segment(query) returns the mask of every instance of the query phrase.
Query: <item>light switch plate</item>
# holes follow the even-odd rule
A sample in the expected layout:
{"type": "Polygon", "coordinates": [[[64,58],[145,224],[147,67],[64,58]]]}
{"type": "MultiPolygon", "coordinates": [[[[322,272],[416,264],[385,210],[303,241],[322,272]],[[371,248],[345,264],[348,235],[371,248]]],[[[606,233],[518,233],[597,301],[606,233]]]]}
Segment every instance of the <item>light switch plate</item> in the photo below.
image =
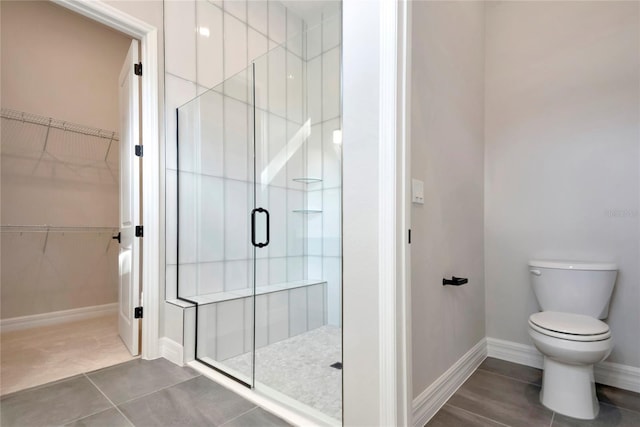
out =
{"type": "Polygon", "coordinates": [[[424,185],[423,181],[415,179],[412,179],[412,202],[418,204],[424,204],[424,185]]]}

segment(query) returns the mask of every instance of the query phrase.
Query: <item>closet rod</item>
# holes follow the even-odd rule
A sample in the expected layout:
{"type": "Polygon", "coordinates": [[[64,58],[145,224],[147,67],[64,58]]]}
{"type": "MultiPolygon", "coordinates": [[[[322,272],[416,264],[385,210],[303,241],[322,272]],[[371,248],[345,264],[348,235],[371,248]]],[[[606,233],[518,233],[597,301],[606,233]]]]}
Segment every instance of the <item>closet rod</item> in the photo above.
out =
{"type": "Polygon", "coordinates": [[[40,225],[1,225],[1,232],[93,232],[97,233],[104,232],[114,233],[119,231],[119,227],[103,227],[81,226],[62,226],[40,225]]]}
{"type": "Polygon", "coordinates": [[[3,108],[0,111],[0,116],[6,119],[44,126],[48,128],[53,128],[65,131],[106,139],[111,141],[119,141],[119,136],[117,132],[94,128],[56,119],[50,117],[40,116],[35,114],[3,108]]]}

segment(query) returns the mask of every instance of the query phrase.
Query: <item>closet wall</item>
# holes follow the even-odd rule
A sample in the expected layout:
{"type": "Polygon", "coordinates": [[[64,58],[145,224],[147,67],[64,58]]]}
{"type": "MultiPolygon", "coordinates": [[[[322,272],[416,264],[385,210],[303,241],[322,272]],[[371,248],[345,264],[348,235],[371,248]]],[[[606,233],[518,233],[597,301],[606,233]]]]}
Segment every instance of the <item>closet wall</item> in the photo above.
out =
{"type": "Polygon", "coordinates": [[[1,5],[2,118],[2,172],[1,181],[2,265],[1,310],[3,319],[117,302],[117,243],[110,238],[118,223],[118,141],[111,137],[118,129],[118,75],[131,40],[109,29],[47,2],[23,2],[3,1],[1,5]],[[6,118],[8,110],[16,111],[14,118],[24,112],[26,117],[38,120],[52,118],[63,128],[71,123],[82,125],[85,133],[104,128],[103,138],[6,118]],[[37,228],[33,225],[48,225],[62,228],[37,228]],[[7,229],[8,224],[23,226],[18,229],[7,229]],[[105,227],[97,230],[86,227],[105,227]]]}

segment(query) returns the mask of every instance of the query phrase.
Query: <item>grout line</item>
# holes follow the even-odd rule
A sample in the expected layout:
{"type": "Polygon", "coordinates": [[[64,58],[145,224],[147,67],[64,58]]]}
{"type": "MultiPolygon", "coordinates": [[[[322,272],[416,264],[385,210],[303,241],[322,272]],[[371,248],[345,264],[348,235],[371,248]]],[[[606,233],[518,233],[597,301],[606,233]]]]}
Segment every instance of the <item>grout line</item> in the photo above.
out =
{"type": "Polygon", "coordinates": [[[552,427],[554,422],[555,416],[556,413],[554,411],[552,414],[551,420],[549,426],[550,427],[552,427]]]}
{"type": "Polygon", "coordinates": [[[250,412],[254,411],[259,408],[257,407],[259,406],[255,405],[252,408],[226,421],[221,424],[220,423],[220,427],[224,426],[237,419],[241,417],[250,412]]]}
{"type": "Polygon", "coordinates": [[[496,420],[476,413],[461,407],[445,402],[445,404],[441,409],[448,405],[449,406],[453,407],[462,411],[473,415],[482,419],[491,421],[505,427],[513,427],[496,420]]]}
{"type": "Polygon", "coordinates": [[[198,373],[199,374],[195,376],[166,386],[153,391],[148,393],[142,394],[138,396],[129,399],[125,401],[119,403],[119,405],[123,405],[142,398],[146,397],[150,395],[167,389],[183,383],[194,379],[202,376],[202,374],[198,373]]]}
{"type": "Polygon", "coordinates": [[[83,374],[94,387],[101,393],[118,412],[124,417],[131,426],[134,426],[133,422],[127,417],[126,416],[120,409],[95,383],[89,376],[84,373],[83,374]]]}
{"type": "Polygon", "coordinates": [[[485,369],[480,368],[476,369],[490,374],[516,381],[520,383],[530,384],[540,388],[542,384],[539,384],[532,382],[524,380],[518,378],[503,374],[492,371],[485,369]]]}

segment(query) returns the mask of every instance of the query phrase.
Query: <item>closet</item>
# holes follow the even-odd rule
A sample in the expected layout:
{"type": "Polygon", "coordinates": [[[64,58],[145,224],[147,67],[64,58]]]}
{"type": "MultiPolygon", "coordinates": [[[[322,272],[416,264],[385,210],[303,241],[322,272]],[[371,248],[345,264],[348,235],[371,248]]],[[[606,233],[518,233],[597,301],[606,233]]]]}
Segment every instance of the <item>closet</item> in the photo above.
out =
{"type": "Polygon", "coordinates": [[[0,311],[2,395],[129,360],[133,357],[118,335],[119,233],[120,179],[118,77],[131,42],[130,38],[49,2],[1,2],[2,60],[1,153],[0,311]]]}

